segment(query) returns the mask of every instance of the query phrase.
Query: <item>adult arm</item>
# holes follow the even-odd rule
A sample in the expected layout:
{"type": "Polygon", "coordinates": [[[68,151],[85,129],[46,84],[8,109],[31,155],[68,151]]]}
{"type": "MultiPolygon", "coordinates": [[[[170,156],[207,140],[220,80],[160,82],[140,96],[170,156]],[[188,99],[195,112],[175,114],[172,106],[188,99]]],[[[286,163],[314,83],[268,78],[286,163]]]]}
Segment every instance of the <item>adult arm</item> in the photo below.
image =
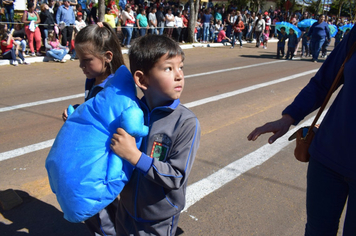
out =
{"type": "MultiPolygon", "coordinates": [[[[329,56],[315,75],[296,97],[292,103],[283,110],[281,119],[269,123],[257,128],[248,135],[247,139],[254,141],[262,134],[271,132],[275,134],[269,138],[268,142],[272,143],[277,139],[286,133],[291,125],[296,125],[309,114],[319,108],[323,102],[342,64],[356,39],[356,28],[353,28],[349,35],[344,38],[339,45],[337,50],[333,50],[329,56]]],[[[344,82],[342,80],[339,85],[344,82]]]]}

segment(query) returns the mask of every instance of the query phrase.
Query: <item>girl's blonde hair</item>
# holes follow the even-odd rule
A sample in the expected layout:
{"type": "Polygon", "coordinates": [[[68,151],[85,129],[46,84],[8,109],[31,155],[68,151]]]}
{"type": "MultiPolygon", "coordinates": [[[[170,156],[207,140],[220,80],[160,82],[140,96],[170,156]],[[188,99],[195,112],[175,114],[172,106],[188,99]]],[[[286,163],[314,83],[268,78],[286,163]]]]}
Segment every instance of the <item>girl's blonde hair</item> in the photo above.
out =
{"type": "Polygon", "coordinates": [[[105,22],[101,22],[102,26],[95,24],[89,25],[84,28],[80,30],[75,39],[75,49],[83,51],[86,50],[91,50],[92,54],[98,57],[103,56],[108,51],[112,52],[113,58],[109,64],[108,69],[111,71],[107,71],[111,74],[115,73],[116,70],[122,65],[124,65],[124,61],[121,50],[120,42],[117,36],[110,26],[105,22]]]}

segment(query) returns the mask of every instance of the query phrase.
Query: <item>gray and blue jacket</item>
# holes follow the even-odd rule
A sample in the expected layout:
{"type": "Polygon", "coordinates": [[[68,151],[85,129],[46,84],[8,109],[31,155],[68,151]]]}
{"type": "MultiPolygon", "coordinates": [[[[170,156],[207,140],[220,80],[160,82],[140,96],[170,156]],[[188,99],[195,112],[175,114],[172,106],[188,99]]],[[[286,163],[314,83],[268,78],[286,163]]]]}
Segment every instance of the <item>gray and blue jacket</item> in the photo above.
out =
{"type": "Polygon", "coordinates": [[[141,147],[142,154],[129,182],[125,186],[123,190],[120,194],[120,200],[129,215],[139,222],[154,222],[169,218],[180,213],[184,209],[185,203],[185,196],[188,178],[199,146],[201,129],[197,117],[187,108],[181,104],[179,99],[166,106],[157,107],[150,111],[147,106],[144,97],[141,101],[141,107],[144,112],[145,123],[149,128],[149,134],[143,139],[141,147]]]}

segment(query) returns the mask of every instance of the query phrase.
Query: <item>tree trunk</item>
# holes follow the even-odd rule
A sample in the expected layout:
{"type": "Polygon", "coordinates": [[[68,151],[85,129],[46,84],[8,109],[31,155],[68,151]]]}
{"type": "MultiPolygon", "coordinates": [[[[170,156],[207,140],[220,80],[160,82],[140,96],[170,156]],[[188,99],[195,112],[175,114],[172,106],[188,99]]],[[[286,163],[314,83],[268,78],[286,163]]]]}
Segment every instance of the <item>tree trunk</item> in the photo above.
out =
{"type": "Polygon", "coordinates": [[[105,0],[98,0],[98,21],[100,22],[104,22],[105,8],[105,0]]]}
{"type": "Polygon", "coordinates": [[[339,22],[339,21],[341,14],[342,7],[344,3],[344,1],[342,0],[340,0],[338,6],[338,12],[336,26],[339,22]]]}
{"type": "Polygon", "coordinates": [[[189,0],[190,10],[189,22],[188,29],[188,37],[187,41],[191,43],[194,43],[194,35],[195,27],[199,10],[199,6],[200,0],[189,0]]]}

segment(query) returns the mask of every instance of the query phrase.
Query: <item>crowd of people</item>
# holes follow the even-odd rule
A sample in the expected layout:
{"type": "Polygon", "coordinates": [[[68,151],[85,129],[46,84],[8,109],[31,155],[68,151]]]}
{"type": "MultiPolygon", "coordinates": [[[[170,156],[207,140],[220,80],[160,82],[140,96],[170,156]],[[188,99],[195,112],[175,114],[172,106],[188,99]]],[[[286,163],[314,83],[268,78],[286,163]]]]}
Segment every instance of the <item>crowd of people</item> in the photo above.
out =
{"type": "MultiPolygon", "coordinates": [[[[320,51],[322,51],[322,57],[326,57],[326,49],[330,42],[330,35],[327,28],[327,24],[336,24],[340,27],[344,22],[339,19],[320,16],[317,24],[310,28],[301,28],[302,34],[295,39],[295,35],[290,35],[289,30],[282,32],[275,27],[277,22],[288,22],[297,26],[300,21],[317,17],[306,12],[302,14],[298,11],[294,13],[280,9],[276,9],[272,6],[267,10],[254,12],[247,6],[239,10],[235,5],[214,4],[210,1],[207,3],[203,3],[200,7],[195,27],[194,41],[202,43],[221,42],[225,44],[230,43],[233,49],[238,42],[242,49],[242,41],[250,42],[255,41],[257,46],[266,49],[269,38],[278,38],[277,58],[293,59],[301,44],[303,57],[311,55],[313,61],[317,61],[320,51]],[[288,38],[288,43],[286,56],[284,52],[285,43],[288,38]]],[[[2,1],[10,4],[5,7],[6,22],[0,23],[2,41],[6,38],[12,28],[16,27],[13,37],[19,39],[14,41],[13,49],[16,42],[21,44],[17,54],[22,53],[22,57],[31,56],[43,56],[42,51],[45,51],[47,56],[56,61],[65,62],[62,56],[68,53],[72,54],[71,59],[75,59],[74,39],[79,30],[88,25],[98,23],[98,13],[97,6],[92,3],[80,3],[76,0],[45,0],[41,3],[30,0],[20,22],[13,22],[13,12],[9,7],[14,1],[2,1]],[[61,43],[54,48],[49,44],[44,43],[49,41],[48,36],[50,32],[61,43]],[[61,55],[60,58],[53,55],[61,55]]],[[[104,20],[114,29],[120,39],[122,47],[129,48],[133,39],[148,34],[166,35],[181,43],[186,43],[188,36],[189,16],[190,12],[189,3],[184,4],[161,0],[157,0],[149,3],[142,0],[133,0],[129,3],[118,6],[114,0],[106,5],[104,20]]],[[[335,36],[335,44],[338,44],[343,36],[343,31],[335,36]]],[[[12,58],[14,62],[13,65],[17,65],[16,58],[12,58]]]]}

